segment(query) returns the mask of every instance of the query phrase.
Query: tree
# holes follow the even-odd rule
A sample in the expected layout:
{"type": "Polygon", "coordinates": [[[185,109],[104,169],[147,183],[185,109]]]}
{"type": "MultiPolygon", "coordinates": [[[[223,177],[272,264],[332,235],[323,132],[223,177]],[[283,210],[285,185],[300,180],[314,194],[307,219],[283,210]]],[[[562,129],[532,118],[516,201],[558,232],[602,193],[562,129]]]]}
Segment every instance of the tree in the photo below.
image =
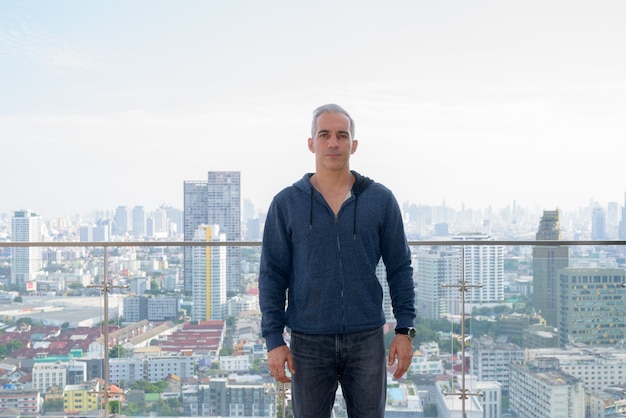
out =
{"type": "Polygon", "coordinates": [[[121,412],[121,402],[118,400],[113,400],[109,401],[109,409],[110,413],[115,414],[121,412]]]}
{"type": "Polygon", "coordinates": [[[64,403],[63,399],[53,399],[51,400],[45,400],[43,404],[43,413],[56,412],[62,412],[63,410],[64,403]]]}
{"type": "Polygon", "coordinates": [[[33,323],[32,319],[27,317],[23,317],[25,318],[20,318],[16,321],[16,325],[18,325],[22,323],[26,323],[27,324],[32,325],[33,323]]]}
{"type": "Polygon", "coordinates": [[[111,349],[109,353],[109,358],[122,358],[126,357],[126,351],[124,347],[118,344],[111,349]]]}
{"type": "Polygon", "coordinates": [[[9,342],[8,342],[6,346],[8,352],[11,353],[23,347],[24,345],[21,341],[17,340],[13,340],[9,342]]]}

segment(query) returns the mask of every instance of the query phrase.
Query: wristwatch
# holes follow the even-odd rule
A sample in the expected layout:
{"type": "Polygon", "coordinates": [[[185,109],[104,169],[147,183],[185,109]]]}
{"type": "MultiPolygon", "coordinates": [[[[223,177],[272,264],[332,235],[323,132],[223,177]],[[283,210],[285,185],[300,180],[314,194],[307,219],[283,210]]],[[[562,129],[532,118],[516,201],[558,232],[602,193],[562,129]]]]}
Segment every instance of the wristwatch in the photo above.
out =
{"type": "Polygon", "coordinates": [[[394,333],[399,334],[406,335],[411,341],[415,338],[416,334],[416,332],[415,328],[411,327],[406,327],[402,328],[396,328],[394,333]]]}

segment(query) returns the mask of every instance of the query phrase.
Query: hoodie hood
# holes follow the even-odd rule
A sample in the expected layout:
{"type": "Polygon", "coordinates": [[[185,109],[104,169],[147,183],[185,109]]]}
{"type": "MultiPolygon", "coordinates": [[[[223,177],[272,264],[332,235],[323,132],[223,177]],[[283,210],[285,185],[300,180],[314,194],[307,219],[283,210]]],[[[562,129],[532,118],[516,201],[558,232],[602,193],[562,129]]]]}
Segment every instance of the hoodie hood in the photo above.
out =
{"type": "MultiPolygon", "coordinates": [[[[375,182],[370,178],[362,175],[355,171],[351,170],[351,173],[355,176],[355,181],[351,189],[351,193],[355,198],[354,206],[353,236],[356,240],[356,218],[359,195],[375,182]]],[[[310,194],[309,221],[309,230],[312,230],[313,226],[313,213],[314,193],[315,189],[311,183],[310,179],[314,173],[306,173],[303,178],[294,184],[294,186],[310,194]]]]}

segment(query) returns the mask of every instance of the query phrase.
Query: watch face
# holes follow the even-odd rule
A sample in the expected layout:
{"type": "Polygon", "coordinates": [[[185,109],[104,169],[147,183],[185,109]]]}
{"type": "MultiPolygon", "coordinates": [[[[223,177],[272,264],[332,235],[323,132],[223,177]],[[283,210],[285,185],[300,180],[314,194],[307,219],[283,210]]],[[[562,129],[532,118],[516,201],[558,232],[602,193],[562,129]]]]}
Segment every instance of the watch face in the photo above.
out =
{"type": "Polygon", "coordinates": [[[415,328],[410,328],[408,329],[408,333],[407,335],[412,339],[416,336],[416,332],[415,328]]]}

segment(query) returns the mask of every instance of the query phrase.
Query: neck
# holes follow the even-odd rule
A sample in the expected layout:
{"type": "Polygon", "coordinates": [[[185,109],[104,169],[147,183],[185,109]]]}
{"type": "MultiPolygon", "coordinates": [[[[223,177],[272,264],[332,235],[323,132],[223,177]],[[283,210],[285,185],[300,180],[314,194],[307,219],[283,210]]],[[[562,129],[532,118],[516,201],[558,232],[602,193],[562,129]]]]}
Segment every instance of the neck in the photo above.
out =
{"type": "Polygon", "coordinates": [[[354,177],[350,170],[346,169],[347,170],[334,171],[324,170],[320,170],[316,171],[312,177],[318,184],[335,185],[339,185],[347,183],[351,183],[354,181],[354,177]]]}

